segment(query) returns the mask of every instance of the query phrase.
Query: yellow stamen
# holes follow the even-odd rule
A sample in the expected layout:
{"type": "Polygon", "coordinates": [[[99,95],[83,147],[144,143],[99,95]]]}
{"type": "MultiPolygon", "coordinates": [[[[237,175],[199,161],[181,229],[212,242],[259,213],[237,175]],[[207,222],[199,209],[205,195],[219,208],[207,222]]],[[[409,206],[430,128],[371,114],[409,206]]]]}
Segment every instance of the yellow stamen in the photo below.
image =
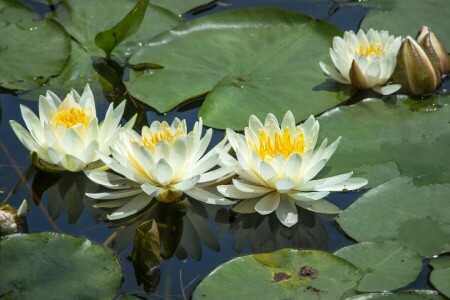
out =
{"type": "Polygon", "coordinates": [[[181,123],[177,128],[175,132],[173,132],[171,128],[167,126],[154,133],[145,135],[142,136],[142,144],[153,152],[156,146],[159,142],[163,140],[167,142],[171,145],[173,145],[173,144],[178,137],[185,134],[186,133],[182,125],[181,123]]]}
{"type": "Polygon", "coordinates": [[[58,112],[55,116],[55,127],[57,127],[61,124],[67,128],[69,128],[78,124],[83,124],[86,129],[88,126],[88,118],[84,110],[82,109],[72,108],[68,111],[62,111],[58,112]]]}
{"type": "Polygon", "coordinates": [[[273,140],[268,136],[265,130],[260,130],[260,134],[258,138],[259,142],[259,145],[250,145],[253,149],[258,155],[262,159],[271,159],[276,156],[280,154],[287,158],[293,153],[297,153],[304,154],[305,142],[303,133],[300,133],[299,137],[294,140],[291,138],[291,134],[288,127],[285,127],[281,134],[279,132],[275,132],[273,140]]]}
{"type": "Polygon", "coordinates": [[[359,46],[359,50],[358,51],[359,55],[365,55],[366,57],[373,53],[376,55],[380,55],[383,51],[383,50],[380,44],[374,45],[372,42],[369,47],[365,47],[362,45],[359,46]]]}

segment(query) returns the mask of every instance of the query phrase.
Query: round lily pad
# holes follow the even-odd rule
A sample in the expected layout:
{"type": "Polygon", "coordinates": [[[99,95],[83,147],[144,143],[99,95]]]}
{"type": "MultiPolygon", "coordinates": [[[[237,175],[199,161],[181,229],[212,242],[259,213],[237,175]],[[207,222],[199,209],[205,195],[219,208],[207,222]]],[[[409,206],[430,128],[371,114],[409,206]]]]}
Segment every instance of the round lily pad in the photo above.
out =
{"type": "Polygon", "coordinates": [[[353,170],[355,175],[368,179],[369,183],[368,187],[373,187],[400,175],[413,177],[416,184],[440,183],[450,183],[450,142],[450,104],[450,95],[443,95],[420,101],[404,98],[391,102],[378,99],[367,99],[354,105],[334,109],[322,115],[319,119],[321,127],[320,137],[334,140],[342,136],[340,145],[327,164],[331,169],[330,175],[339,174],[353,170]]]}
{"type": "Polygon", "coordinates": [[[120,262],[113,252],[84,238],[76,238],[69,235],[51,232],[42,232],[22,235],[10,236],[0,241],[0,257],[2,273],[0,271],[0,295],[8,299],[113,299],[120,286],[122,277],[120,262]]]}
{"type": "Polygon", "coordinates": [[[166,112],[186,101],[207,94],[199,113],[208,127],[242,129],[248,124],[248,118],[252,113],[263,119],[270,112],[280,118],[290,109],[298,122],[312,115],[328,110],[348,98],[350,90],[342,91],[343,86],[326,79],[319,66],[319,61],[329,59],[329,49],[333,36],[343,34],[339,29],[330,24],[295,12],[268,8],[250,8],[223,12],[205,16],[186,23],[158,36],[130,57],[130,76],[126,83],[131,95],[161,112],[166,112]]]}
{"type": "Polygon", "coordinates": [[[450,250],[450,207],[448,203],[450,192],[450,184],[438,184],[419,186],[414,185],[412,179],[407,177],[398,177],[372,189],[366,193],[336,217],[337,222],[348,235],[359,241],[397,240],[415,249],[420,255],[428,257],[450,250]]]}
{"type": "Polygon", "coordinates": [[[244,294],[246,299],[342,299],[355,293],[359,281],[362,277],[362,273],[353,265],[340,257],[322,251],[282,249],[271,253],[249,255],[236,258],[220,266],[213,271],[198,285],[193,294],[193,299],[240,299],[244,294]]]}
{"type": "Polygon", "coordinates": [[[6,1],[4,0],[0,2],[0,59],[0,86],[10,89],[29,89],[38,86],[44,82],[50,77],[59,74],[62,70],[66,61],[70,54],[70,38],[59,24],[53,20],[48,20],[39,21],[39,16],[28,8],[15,1],[6,1]]]}
{"type": "Polygon", "coordinates": [[[430,264],[433,268],[431,273],[429,279],[432,285],[440,292],[447,297],[450,298],[450,257],[446,256],[442,256],[432,260],[430,264]]]}
{"type": "Polygon", "coordinates": [[[422,263],[419,254],[411,248],[396,241],[380,241],[378,242],[363,242],[340,249],[335,254],[349,261],[362,270],[365,274],[358,286],[358,291],[363,292],[368,292],[392,290],[403,287],[415,280],[422,269],[422,263]]]}

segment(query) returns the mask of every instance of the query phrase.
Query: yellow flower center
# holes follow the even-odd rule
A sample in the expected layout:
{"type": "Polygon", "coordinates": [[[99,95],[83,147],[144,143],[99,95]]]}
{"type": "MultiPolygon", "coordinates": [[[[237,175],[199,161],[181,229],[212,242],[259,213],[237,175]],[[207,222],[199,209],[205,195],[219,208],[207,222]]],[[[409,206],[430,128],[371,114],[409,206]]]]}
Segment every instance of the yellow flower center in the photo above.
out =
{"type": "Polygon", "coordinates": [[[288,127],[285,127],[281,134],[279,132],[275,132],[273,140],[267,135],[266,131],[260,129],[259,141],[259,145],[255,145],[254,150],[258,155],[262,159],[271,159],[276,156],[280,154],[287,158],[293,153],[297,153],[304,154],[305,142],[303,133],[301,133],[297,139],[292,139],[291,134],[288,127]]]}
{"type": "Polygon", "coordinates": [[[366,57],[373,53],[373,54],[378,55],[380,55],[383,51],[381,45],[375,45],[372,43],[371,42],[369,47],[365,47],[362,45],[359,46],[359,50],[358,51],[359,55],[365,55],[366,57]]]}
{"type": "Polygon", "coordinates": [[[163,128],[158,131],[151,134],[147,134],[142,136],[142,144],[153,152],[156,146],[159,142],[163,140],[167,142],[171,145],[173,145],[173,144],[178,137],[185,134],[185,131],[181,123],[177,128],[175,132],[173,132],[171,128],[167,126],[167,127],[163,128]]]}
{"type": "Polygon", "coordinates": [[[55,116],[55,127],[57,127],[61,124],[67,128],[69,128],[78,124],[83,124],[86,129],[88,126],[88,118],[84,110],[82,109],[72,108],[68,111],[62,111],[58,112],[55,116]]]}

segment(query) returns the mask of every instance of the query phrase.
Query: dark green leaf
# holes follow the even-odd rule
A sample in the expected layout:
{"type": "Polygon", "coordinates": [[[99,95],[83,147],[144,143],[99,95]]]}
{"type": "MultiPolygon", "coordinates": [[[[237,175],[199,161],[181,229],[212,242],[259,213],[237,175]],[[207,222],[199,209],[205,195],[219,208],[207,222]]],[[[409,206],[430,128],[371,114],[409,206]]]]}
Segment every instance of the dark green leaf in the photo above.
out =
{"type": "Polygon", "coordinates": [[[159,253],[160,249],[160,245],[159,234],[156,222],[152,219],[143,223],[137,227],[134,238],[133,249],[131,255],[131,259],[136,268],[138,265],[140,270],[146,270],[144,273],[159,264],[161,258],[159,253]]]}
{"type": "Polygon", "coordinates": [[[0,272],[0,295],[5,295],[5,299],[112,299],[120,287],[122,276],[120,264],[117,258],[113,252],[84,238],[77,238],[64,234],[48,232],[12,236],[0,240],[0,259],[2,272],[0,272]]]}

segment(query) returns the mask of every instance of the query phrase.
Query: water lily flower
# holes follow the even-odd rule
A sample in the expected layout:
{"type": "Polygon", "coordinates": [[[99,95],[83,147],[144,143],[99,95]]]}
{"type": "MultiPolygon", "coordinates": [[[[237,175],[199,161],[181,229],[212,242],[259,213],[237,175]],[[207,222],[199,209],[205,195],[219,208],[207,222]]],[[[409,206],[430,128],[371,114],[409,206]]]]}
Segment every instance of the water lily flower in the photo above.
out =
{"type": "Polygon", "coordinates": [[[205,203],[225,205],[235,203],[207,188],[212,184],[220,181],[232,175],[232,168],[218,166],[220,153],[229,149],[225,139],[209,151],[206,151],[212,137],[212,130],[208,129],[202,138],[202,132],[203,124],[201,119],[195,123],[193,130],[188,133],[185,120],[181,121],[176,117],[171,125],[165,122],[154,121],[150,127],[143,126],[141,135],[132,130],[122,131],[111,148],[112,158],[100,153],[100,157],[105,164],[120,175],[96,171],[86,172],[87,176],[93,181],[112,190],[99,193],[86,193],[89,197],[100,200],[107,200],[116,199],[104,205],[100,203],[96,207],[116,207],[115,211],[107,216],[111,220],[127,217],[141,210],[149,204],[153,198],[163,202],[170,202],[178,200],[183,193],[205,203]]]}
{"type": "Polygon", "coordinates": [[[222,154],[224,163],[232,166],[239,177],[233,180],[232,184],[218,186],[218,190],[227,197],[237,199],[243,199],[232,210],[243,213],[250,213],[255,212],[265,215],[275,212],[281,223],[288,227],[292,226],[298,222],[297,205],[308,209],[310,203],[320,201],[331,192],[336,191],[344,191],[357,189],[367,184],[367,180],[362,178],[351,178],[353,172],[326,178],[314,179],[326,164],[338,146],[340,138],[329,146],[326,138],[316,150],[315,148],[319,132],[319,124],[312,115],[302,125],[296,126],[293,115],[289,110],[285,115],[280,126],[275,116],[271,114],[267,115],[264,126],[253,114],[249,120],[249,126],[245,128],[245,135],[238,134],[227,128],[227,135],[230,143],[236,154],[236,159],[230,155],[222,154]]]}
{"type": "Polygon", "coordinates": [[[330,55],[335,67],[331,67],[321,61],[320,66],[325,74],[337,81],[344,84],[349,84],[359,89],[373,89],[378,93],[386,95],[391,94],[400,89],[400,86],[396,84],[386,85],[390,79],[396,64],[396,56],[401,44],[401,37],[395,37],[386,31],[377,31],[370,29],[366,34],[361,28],[356,35],[353,31],[346,31],[343,38],[337,36],[333,38],[332,48],[330,48],[330,55]]]}
{"type": "Polygon", "coordinates": [[[414,39],[409,36],[407,36],[402,44],[398,54],[398,62],[393,75],[394,82],[401,84],[401,92],[403,93],[415,95],[422,95],[432,93],[441,83],[441,75],[439,71],[425,51],[414,39]]]}
{"type": "MultiPolygon", "coordinates": [[[[123,102],[114,109],[112,103],[108,109],[104,121],[99,124],[93,94],[88,84],[86,86],[81,96],[73,89],[62,102],[52,91],[47,91],[46,96],[39,96],[39,118],[28,107],[21,105],[21,111],[27,130],[16,121],[10,119],[10,124],[21,142],[32,153],[32,161],[35,166],[46,171],[65,171],[76,172],[86,169],[99,167],[99,157],[97,153],[109,154],[109,146],[115,139],[120,127],[119,123],[124,112],[125,102],[123,102]]],[[[133,126],[135,118],[133,118],[123,127],[128,128],[133,126]]]]}
{"type": "Polygon", "coordinates": [[[446,49],[431,30],[428,26],[422,26],[421,30],[418,34],[416,41],[420,44],[427,54],[431,61],[434,65],[440,72],[442,76],[450,72],[450,58],[446,49]]]}
{"type": "Polygon", "coordinates": [[[0,205],[0,235],[16,233],[18,230],[17,224],[20,223],[19,218],[24,215],[27,211],[27,201],[24,199],[22,203],[17,211],[9,205],[0,205]]]}

